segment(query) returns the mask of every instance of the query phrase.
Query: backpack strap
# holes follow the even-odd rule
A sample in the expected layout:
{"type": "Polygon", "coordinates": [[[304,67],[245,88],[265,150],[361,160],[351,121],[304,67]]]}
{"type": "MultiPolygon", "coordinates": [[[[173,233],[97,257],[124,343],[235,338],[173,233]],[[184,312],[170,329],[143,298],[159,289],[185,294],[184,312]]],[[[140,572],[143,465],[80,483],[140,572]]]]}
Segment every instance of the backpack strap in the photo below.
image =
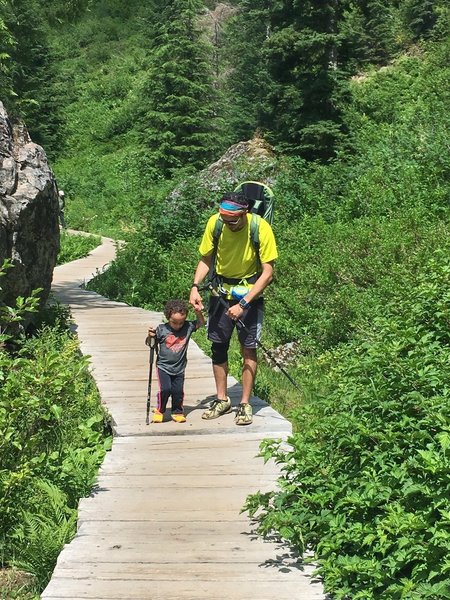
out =
{"type": "Polygon", "coordinates": [[[216,221],[213,233],[213,239],[214,251],[217,252],[218,245],[219,239],[223,229],[224,225],[224,223],[220,215],[219,215],[216,221]]]}
{"type": "Polygon", "coordinates": [[[261,216],[253,213],[251,214],[250,231],[250,238],[257,257],[258,270],[259,274],[262,270],[262,267],[260,257],[260,246],[259,231],[261,220],[261,216]]]}
{"type": "Polygon", "coordinates": [[[217,278],[216,266],[217,260],[217,256],[219,240],[223,229],[224,225],[223,221],[220,215],[219,215],[215,223],[213,234],[213,249],[212,256],[208,278],[209,282],[215,282],[217,278]]]}

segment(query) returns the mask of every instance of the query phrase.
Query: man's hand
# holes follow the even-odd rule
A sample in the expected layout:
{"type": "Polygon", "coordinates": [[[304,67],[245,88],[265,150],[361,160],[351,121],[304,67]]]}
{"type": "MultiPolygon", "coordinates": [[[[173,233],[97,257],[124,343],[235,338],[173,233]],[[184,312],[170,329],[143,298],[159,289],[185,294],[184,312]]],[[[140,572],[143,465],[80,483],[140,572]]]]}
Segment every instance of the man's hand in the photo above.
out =
{"type": "Polygon", "coordinates": [[[244,310],[239,304],[235,304],[229,308],[226,314],[230,318],[234,321],[236,321],[241,318],[244,312],[244,310]]]}
{"type": "Polygon", "coordinates": [[[195,285],[191,289],[189,303],[191,304],[195,311],[204,309],[203,302],[196,283],[200,284],[205,278],[208,274],[210,269],[211,259],[211,255],[209,256],[202,256],[197,266],[193,281],[195,285]]]}
{"type": "Polygon", "coordinates": [[[202,298],[197,288],[198,287],[192,287],[190,294],[190,296],[189,301],[193,308],[196,313],[200,311],[201,312],[204,308],[202,298]]]}

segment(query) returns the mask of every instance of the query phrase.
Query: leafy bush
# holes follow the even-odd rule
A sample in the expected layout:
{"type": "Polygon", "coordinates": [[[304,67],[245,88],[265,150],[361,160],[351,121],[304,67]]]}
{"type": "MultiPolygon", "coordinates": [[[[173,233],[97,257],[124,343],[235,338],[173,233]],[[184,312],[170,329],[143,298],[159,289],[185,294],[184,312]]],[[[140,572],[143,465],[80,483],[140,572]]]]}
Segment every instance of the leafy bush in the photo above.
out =
{"type": "Polygon", "coordinates": [[[265,457],[273,457],[283,466],[279,491],[252,496],[246,506],[252,515],[259,510],[258,520],[263,534],[274,531],[295,544],[300,552],[313,547],[327,589],[338,599],[433,599],[450,597],[449,574],[450,533],[448,503],[450,488],[450,391],[449,344],[450,295],[448,286],[450,267],[448,252],[437,251],[419,279],[418,284],[387,306],[378,306],[378,316],[371,329],[352,343],[319,357],[313,365],[305,365],[303,376],[312,390],[311,395],[294,413],[296,434],[290,438],[291,450],[270,442],[262,449],[265,457]]]}
{"type": "Polygon", "coordinates": [[[87,287],[109,298],[114,298],[132,305],[161,310],[166,301],[170,298],[188,298],[193,274],[198,259],[197,248],[197,242],[182,240],[173,244],[168,250],[162,247],[144,232],[134,236],[132,241],[119,251],[116,259],[106,271],[88,282],[87,287]]]}
{"type": "Polygon", "coordinates": [[[72,540],[76,528],[77,512],[76,508],[69,508],[66,496],[58,487],[44,480],[38,480],[36,484],[36,503],[22,511],[20,523],[12,534],[13,544],[18,556],[10,562],[16,567],[34,575],[37,586],[43,589],[50,578],[59,554],[64,545],[72,540]]]}
{"type": "Polygon", "coordinates": [[[326,349],[350,339],[355,329],[370,319],[375,307],[382,301],[387,301],[399,286],[407,286],[421,270],[433,249],[449,246],[448,226],[445,221],[433,221],[425,211],[411,208],[388,219],[374,217],[347,222],[326,223],[321,216],[306,218],[299,224],[275,226],[280,252],[276,267],[276,280],[267,293],[271,310],[267,311],[266,319],[272,343],[299,342],[302,353],[326,349]]]}
{"type": "Polygon", "coordinates": [[[81,154],[65,158],[57,164],[58,174],[67,196],[65,217],[72,228],[123,239],[129,231],[133,231],[139,221],[141,207],[145,199],[145,186],[140,175],[140,169],[145,169],[146,156],[137,148],[119,148],[106,152],[98,148],[96,156],[81,154]]]}
{"type": "Polygon", "coordinates": [[[67,313],[56,304],[51,310],[52,322],[41,324],[33,337],[16,339],[14,353],[9,353],[4,347],[0,348],[0,522],[0,533],[2,560],[8,564],[27,565],[37,577],[40,585],[44,587],[61,547],[75,531],[75,512],[79,498],[89,493],[98,468],[110,443],[108,418],[101,406],[99,396],[88,370],[88,360],[80,354],[77,341],[66,327],[67,313]]]}

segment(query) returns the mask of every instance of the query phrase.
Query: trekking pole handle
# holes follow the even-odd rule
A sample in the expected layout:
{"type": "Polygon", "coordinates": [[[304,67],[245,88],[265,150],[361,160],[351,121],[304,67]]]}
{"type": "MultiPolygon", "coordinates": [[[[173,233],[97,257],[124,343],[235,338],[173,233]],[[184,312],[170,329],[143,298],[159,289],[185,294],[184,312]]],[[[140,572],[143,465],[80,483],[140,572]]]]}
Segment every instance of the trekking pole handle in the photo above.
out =
{"type": "Polygon", "coordinates": [[[155,347],[156,341],[156,336],[151,336],[149,334],[145,340],[145,343],[148,347],[153,348],[155,347]]]}
{"type": "Polygon", "coordinates": [[[206,291],[204,290],[209,290],[212,294],[217,295],[218,293],[212,285],[212,283],[208,281],[202,285],[196,285],[197,288],[199,292],[206,291]],[[216,292],[216,294],[213,293],[216,292]]]}
{"type": "Polygon", "coordinates": [[[210,281],[203,284],[204,285],[198,287],[199,292],[209,290],[211,294],[212,295],[216,297],[221,297],[221,292],[217,288],[213,286],[213,285],[210,281]]]}

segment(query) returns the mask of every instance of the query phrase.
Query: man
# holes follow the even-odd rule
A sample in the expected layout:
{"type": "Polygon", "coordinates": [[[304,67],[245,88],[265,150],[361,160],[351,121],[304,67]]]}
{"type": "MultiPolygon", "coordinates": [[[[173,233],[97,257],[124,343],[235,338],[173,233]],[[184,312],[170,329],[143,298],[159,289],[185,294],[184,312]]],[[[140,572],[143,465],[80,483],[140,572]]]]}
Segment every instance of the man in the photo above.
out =
{"type": "Polygon", "coordinates": [[[219,212],[208,220],[199,249],[201,257],[196,270],[190,296],[190,302],[195,310],[204,309],[199,290],[200,284],[210,272],[212,263],[222,288],[226,291],[226,307],[221,303],[219,298],[212,296],[210,300],[208,326],[208,338],[212,343],[212,362],[217,394],[217,398],[201,417],[205,419],[214,419],[231,411],[231,401],[227,395],[228,351],[231,335],[239,319],[245,324],[245,328],[238,326],[238,334],[243,358],[242,381],[242,395],[235,419],[236,425],[247,425],[252,423],[252,408],[249,402],[253,387],[257,368],[257,341],[260,337],[263,317],[263,291],[272,282],[274,262],[278,256],[274,235],[270,225],[261,218],[259,229],[259,256],[253,245],[250,234],[251,215],[248,211],[249,205],[245,197],[236,193],[227,193],[221,198],[219,212]],[[216,222],[220,217],[224,224],[219,238],[216,253],[214,249],[214,233],[216,222]],[[233,288],[239,288],[241,300],[234,297],[233,288]]]}

